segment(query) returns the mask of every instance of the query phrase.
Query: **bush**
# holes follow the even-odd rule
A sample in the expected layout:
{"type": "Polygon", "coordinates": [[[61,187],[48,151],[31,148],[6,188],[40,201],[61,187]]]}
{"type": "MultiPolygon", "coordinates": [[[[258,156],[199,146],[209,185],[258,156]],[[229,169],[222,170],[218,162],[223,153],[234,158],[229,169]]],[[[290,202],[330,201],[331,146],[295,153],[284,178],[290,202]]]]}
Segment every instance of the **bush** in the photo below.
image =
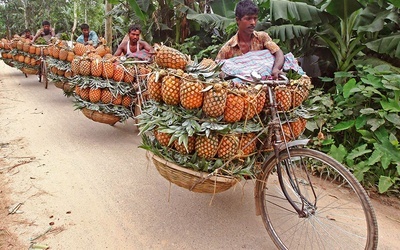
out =
{"type": "Polygon", "coordinates": [[[399,194],[400,180],[400,146],[399,142],[400,134],[400,74],[393,73],[387,65],[382,65],[375,67],[370,66],[358,67],[356,73],[337,72],[336,76],[343,78],[345,85],[336,84],[335,93],[325,93],[320,89],[315,89],[308,100],[307,105],[314,106],[318,113],[308,124],[309,136],[313,137],[314,147],[326,152],[339,161],[347,165],[364,187],[376,189],[381,193],[392,193],[399,194]]]}

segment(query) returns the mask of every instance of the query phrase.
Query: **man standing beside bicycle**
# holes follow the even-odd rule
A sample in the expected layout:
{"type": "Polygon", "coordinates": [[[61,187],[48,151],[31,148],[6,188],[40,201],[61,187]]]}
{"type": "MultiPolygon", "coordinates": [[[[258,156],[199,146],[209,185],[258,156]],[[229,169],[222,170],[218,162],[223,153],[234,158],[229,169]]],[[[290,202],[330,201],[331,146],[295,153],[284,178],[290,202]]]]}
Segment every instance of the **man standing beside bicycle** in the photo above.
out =
{"type": "Polygon", "coordinates": [[[38,30],[32,40],[32,44],[33,43],[35,42],[37,38],[41,37],[45,39],[48,44],[50,40],[50,39],[55,36],[55,32],[53,28],[51,28],[50,22],[45,20],[45,21],[42,22],[42,28],[38,30]]]}
{"type": "Polygon", "coordinates": [[[76,42],[81,43],[85,45],[92,44],[95,48],[98,44],[99,40],[98,36],[96,32],[92,30],[90,30],[89,25],[85,23],[84,23],[80,26],[82,33],[76,40],[76,42]]]}
{"type": "MultiPolygon", "coordinates": [[[[223,46],[220,50],[216,58],[216,61],[224,60],[244,55],[251,51],[256,51],[267,50],[268,54],[267,55],[260,53],[257,58],[264,61],[269,61],[270,65],[268,75],[271,75],[274,79],[278,78],[279,74],[282,74],[282,69],[284,62],[284,54],[280,48],[265,31],[255,31],[255,27],[257,23],[259,8],[252,0],[242,0],[236,5],[235,12],[236,20],[238,27],[237,33],[226,43],[223,46]]],[[[255,59],[253,58],[248,58],[249,63],[255,59]]],[[[243,65],[234,64],[238,67],[243,68],[243,65]]]]}

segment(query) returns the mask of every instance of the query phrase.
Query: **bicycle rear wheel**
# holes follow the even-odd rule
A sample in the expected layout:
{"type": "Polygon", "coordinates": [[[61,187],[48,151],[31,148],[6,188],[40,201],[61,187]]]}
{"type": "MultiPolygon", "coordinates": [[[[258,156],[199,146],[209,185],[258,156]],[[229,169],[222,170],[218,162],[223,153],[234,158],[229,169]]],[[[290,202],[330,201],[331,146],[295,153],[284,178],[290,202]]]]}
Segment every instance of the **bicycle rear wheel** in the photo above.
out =
{"type": "Polygon", "coordinates": [[[302,148],[295,148],[281,154],[279,161],[281,165],[282,181],[289,198],[308,215],[302,218],[289,203],[283,192],[278,179],[277,168],[277,162],[275,157],[264,165],[264,172],[257,189],[263,222],[270,236],[278,248],[285,249],[376,249],[378,240],[378,230],[376,218],[370,201],[365,191],[355,177],[337,161],[323,153],[314,150],[302,148]]]}

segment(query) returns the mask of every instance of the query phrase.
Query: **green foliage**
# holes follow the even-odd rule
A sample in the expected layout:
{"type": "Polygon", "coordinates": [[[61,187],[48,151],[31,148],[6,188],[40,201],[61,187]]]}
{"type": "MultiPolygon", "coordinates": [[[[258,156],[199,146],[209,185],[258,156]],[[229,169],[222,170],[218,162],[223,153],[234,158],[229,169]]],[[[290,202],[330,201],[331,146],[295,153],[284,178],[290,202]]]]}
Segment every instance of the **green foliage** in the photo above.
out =
{"type": "Polygon", "coordinates": [[[366,187],[376,187],[380,193],[390,192],[388,193],[398,192],[400,185],[400,96],[400,74],[393,73],[387,64],[374,67],[368,66],[358,66],[358,71],[354,75],[349,73],[337,74],[338,76],[345,77],[346,81],[345,85],[337,85],[334,93],[324,93],[319,89],[314,90],[308,101],[308,105],[315,107],[319,114],[306,126],[311,131],[310,136],[314,136],[314,146],[319,149],[328,153],[339,161],[345,164],[366,187]],[[324,138],[315,136],[319,132],[324,133],[324,138]]]}

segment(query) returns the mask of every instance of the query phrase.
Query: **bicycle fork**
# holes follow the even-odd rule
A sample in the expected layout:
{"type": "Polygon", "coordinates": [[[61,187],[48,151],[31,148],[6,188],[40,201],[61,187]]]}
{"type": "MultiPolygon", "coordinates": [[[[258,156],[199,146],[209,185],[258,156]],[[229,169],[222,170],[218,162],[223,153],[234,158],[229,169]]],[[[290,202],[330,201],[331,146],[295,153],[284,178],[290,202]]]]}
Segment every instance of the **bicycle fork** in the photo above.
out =
{"type": "MultiPolygon", "coordinates": [[[[268,147],[272,146],[274,154],[264,161],[266,162],[270,161],[272,157],[275,157],[277,173],[280,187],[286,199],[298,214],[300,218],[306,218],[315,213],[317,198],[314,188],[310,179],[308,171],[302,159],[300,159],[300,167],[303,167],[307,173],[307,178],[311,188],[314,198],[314,204],[307,199],[302,193],[300,188],[300,184],[293,170],[295,168],[294,164],[291,160],[290,152],[289,148],[295,146],[303,145],[307,144],[308,140],[299,140],[291,142],[287,142],[285,138],[279,116],[277,112],[277,103],[271,110],[271,117],[273,118],[269,123],[269,128],[267,136],[267,142],[266,146],[268,147]],[[282,171],[286,171],[287,177],[293,192],[301,201],[301,207],[294,201],[288,193],[288,191],[285,186],[282,171]],[[282,166],[280,156],[284,149],[288,153],[288,158],[285,163],[285,166],[282,166]],[[274,141],[273,145],[267,145],[270,141],[274,141]],[[276,140],[270,140],[274,136],[276,140]],[[281,134],[284,140],[282,142],[281,134]]],[[[256,211],[256,215],[261,215],[261,209],[258,201],[261,194],[257,190],[261,190],[259,185],[264,185],[261,180],[257,180],[255,188],[256,211]]],[[[275,103],[272,99],[273,94],[270,88],[268,88],[270,103],[275,103]]],[[[265,169],[261,172],[265,174],[265,169]]]]}

